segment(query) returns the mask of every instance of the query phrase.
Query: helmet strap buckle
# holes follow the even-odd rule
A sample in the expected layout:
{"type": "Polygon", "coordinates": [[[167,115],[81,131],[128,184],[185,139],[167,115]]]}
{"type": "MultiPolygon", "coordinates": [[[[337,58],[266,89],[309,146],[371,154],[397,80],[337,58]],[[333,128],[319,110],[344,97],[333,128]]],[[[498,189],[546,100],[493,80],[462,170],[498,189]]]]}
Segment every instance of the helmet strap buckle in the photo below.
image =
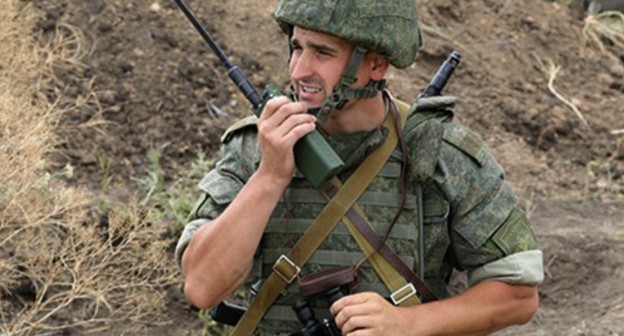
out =
{"type": "Polygon", "coordinates": [[[340,83],[334,89],[331,94],[322,105],[317,116],[317,123],[322,124],[328,120],[335,109],[342,109],[350,99],[372,98],[379,90],[378,81],[373,81],[369,83],[364,87],[359,89],[350,88],[357,80],[356,74],[368,51],[366,48],[356,45],[346,69],[342,72],[340,83]]]}

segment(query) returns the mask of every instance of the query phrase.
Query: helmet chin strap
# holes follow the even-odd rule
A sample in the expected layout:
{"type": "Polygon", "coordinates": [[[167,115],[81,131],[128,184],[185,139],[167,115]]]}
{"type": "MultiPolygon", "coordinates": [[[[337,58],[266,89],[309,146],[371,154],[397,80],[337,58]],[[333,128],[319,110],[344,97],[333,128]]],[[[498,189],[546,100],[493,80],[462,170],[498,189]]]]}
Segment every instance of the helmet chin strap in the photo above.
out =
{"type": "MultiPolygon", "coordinates": [[[[329,119],[335,110],[343,108],[350,99],[363,99],[372,98],[386,87],[386,83],[385,79],[379,80],[372,80],[363,87],[356,89],[350,88],[357,80],[356,73],[365,57],[368,51],[366,48],[356,45],[346,69],[342,73],[340,82],[333,90],[331,95],[329,95],[320,107],[312,108],[308,109],[308,113],[315,115],[317,118],[317,124],[321,125],[329,119]]],[[[289,26],[287,34],[289,42],[293,34],[293,26],[289,26]]],[[[288,62],[290,62],[293,51],[290,42],[288,43],[289,55],[288,62]]]]}
{"type": "Polygon", "coordinates": [[[340,82],[333,90],[330,96],[328,96],[322,105],[318,108],[307,111],[313,114],[317,117],[317,122],[319,125],[325,123],[331,116],[335,110],[343,108],[350,99],[362,99],[373,98],[377,93],[385,88],[386,80],[372,80],[363,87],[355,89],[350,87],[357,81],[356,73],[365,57],[368,50],[356,45],[346,69],[342,73],[340,82]]]}

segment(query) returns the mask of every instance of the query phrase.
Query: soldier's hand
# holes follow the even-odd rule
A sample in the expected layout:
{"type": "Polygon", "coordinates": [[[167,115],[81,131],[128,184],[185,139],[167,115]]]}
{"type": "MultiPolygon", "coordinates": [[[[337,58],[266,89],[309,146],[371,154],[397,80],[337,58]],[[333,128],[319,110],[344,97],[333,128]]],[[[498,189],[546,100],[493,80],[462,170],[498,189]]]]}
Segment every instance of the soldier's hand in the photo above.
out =
{"type": "Polygon", "coordinates": [[[410,331],[410,321],[406,319],[401,308],[394,306],[377,293],[369,292],[365,292],[344,297],[333,304],[330,308],[331,313],[334,315],[336,324],[341,330],[343,335],[355,336],[382,335],[408,335],[410,331]]]}
{"type": "Polygon", "coordinates": [[[259,170],[267,173],[278,179],[278,182],[282,182],[289,183],[293,176],[295,164],[293,150],[295,143],[301,138],[315,129],[315,118],[313,115],[306,113],[307,109],[303,103],[290,101],[287,97],[281,96],[272,99],[268,101],[258,120],[258,127],[259,141],[262,157],[259,170]]]}

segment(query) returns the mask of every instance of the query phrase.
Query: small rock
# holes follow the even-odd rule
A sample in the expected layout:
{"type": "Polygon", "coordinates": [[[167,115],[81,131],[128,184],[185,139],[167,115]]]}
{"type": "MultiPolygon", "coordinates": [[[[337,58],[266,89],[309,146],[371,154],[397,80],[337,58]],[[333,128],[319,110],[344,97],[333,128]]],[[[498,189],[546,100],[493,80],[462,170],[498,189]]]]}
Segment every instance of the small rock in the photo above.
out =
{"type": "Polygon", "coordinates": [[[108,112],[117,113],[121,112],[122,109],[121,106],[117,105],[113,105],[115,106],[112,106],[108,108],[107,109],[108,112]]]}
{"type": "Polygon", "coordinates": [[[622,77],[624,74],[624,67],[619,60],[615,60],[608,63],[608,69],[611,75],[615,77],[622,77]]]}
{"type": "Polygon", "coordinates": [[[602,73],[598,75],[597,79],[599,83],[606,86],[610,86],[613,84],[614,80],[612,76],[606,73],[602,73]]]}
{"type": "Polygon", "coordinates": [[[522,18],[521,20],[522,24],[528,28],[532,30],[536,30],[540,28],[539,25],[535,19],[529,16],[522,18]]]}
{"type": "Polygon", "coordinates": [[[571,98],[571,103],[575,106],[580,110],[584,110],[585,105],[583,100],[582,100],[578,98],[571,98]]]}
{"type": "Polygon", "coordinates": [[[145,52],[142,50],[138,48],[134,48],[133,50],[133,54],[139,57],[141,57],[145,55],[145,52]]]}
{"type": "Polygon", "coordinates": [[[158,2],[153,3],[150,7],[150,10],[154,12],[156,12],[160,11],[162,7],[161,6],[158,2]]]}

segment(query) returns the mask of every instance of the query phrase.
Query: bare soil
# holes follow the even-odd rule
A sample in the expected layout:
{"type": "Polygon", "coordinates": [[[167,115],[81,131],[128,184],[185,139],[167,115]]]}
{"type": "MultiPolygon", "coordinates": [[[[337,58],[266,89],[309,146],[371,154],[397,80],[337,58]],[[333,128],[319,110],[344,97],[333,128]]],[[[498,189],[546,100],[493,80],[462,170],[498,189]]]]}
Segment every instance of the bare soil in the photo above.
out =
{"type": "MultiPolygon", "coordinates": [[[[464,60],[445,91],[461,98],[455,118],[478,132],[504,166],[534,224],[547,266],[546,280],[540,288],[542,301],[538,314],[529,325],[499,333],[503,335],[624,335],[624,205],[622,201],[624,182],[624,136],[611,133],[624,128],[624,51],[605,41],[605,52],[583,36],[584,14],[580,5],[567,6],[548,0],[491,1],[418,0],[426,43],[414,68],[389,73],[390,87],[401,99],[412,102],[451,50],[460,50],[464,60]],[[549,89],[549,64],[560,69],[550,86],[577,107],[589,126],[549,89]]],[[[212,157],[219,148],[219,136],[230,123],[248,113],[248,105],[226,77],[224,70],[173,1],[153,0],[34,0],[44,15],[38,28],[43,40],[52,37],[56,29],[70,37],[80,31],[82,43],[74,46],[84,66],[58,70],[57,79],[72,88],[65,95],[78,99],[94,89],[98,104],[73,110],[64,117],[64,123],[77,126],[67,133],[56,162],[61,167],[68,163],[76,168],[73,183],[89,185],[95,191],[101,187],[103,161],[111,164],[105,173],[112,178],[112,188],[121,198],[138,188],[132,179],[146,175],[147,151],[158,148],[163,154],[162,165],[171,181],[185,171],[201,151],[212,157]],[[96,117],[107,121],[96,128],[79,126],[96,117]]],[[[286,84],[286,42],[271,17],[276,1],[263,0],[189,1],[196,14],[235,63],[245,70],[259,89],[271,82],[286,84]]],[[[171,312],[176,324],[158,333],[176,335],[197,333],[202,325],[175,288],[171,290],[171,312]]]]}

